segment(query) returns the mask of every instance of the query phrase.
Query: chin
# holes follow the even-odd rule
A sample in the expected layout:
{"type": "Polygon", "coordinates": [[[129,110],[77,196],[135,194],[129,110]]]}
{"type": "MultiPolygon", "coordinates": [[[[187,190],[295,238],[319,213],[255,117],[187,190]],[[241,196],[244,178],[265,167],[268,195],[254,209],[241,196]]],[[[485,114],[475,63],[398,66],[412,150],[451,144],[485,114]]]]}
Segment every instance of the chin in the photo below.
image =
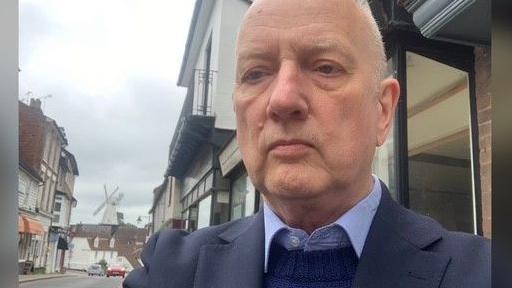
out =
{"type": "Polygon", "coordinates": [[[325,184],[330,181],[323,175],[309,171],[301,171],[295,170],[293,171],[277,171],[273,173],[269,173],[265,179],[265,187],[269,194],[285,198],[294,199],[309,198],[321,194],[328,189],[329,186],[325,184]]]}

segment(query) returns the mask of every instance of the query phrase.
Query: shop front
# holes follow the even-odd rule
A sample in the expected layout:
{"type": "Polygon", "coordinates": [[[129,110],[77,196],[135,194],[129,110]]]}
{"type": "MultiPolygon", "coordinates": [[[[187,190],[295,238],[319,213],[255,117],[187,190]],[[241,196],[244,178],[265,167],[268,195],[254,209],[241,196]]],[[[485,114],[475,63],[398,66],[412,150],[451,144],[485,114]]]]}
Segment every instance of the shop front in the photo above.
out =
{"type": "Polygon", "coordinates": [[[34,271],[34,263],[41,255],[40,247],[43,239],[44,231],[43,225],[37,220],[27,215],[20,214],[18,218],[18,248],[19,270],[19,274],[27,274],[34,271]]]}
{"type": "Polygon", "coordinates": [[[471,21],[471,15],[485,17],[484,1],[436,1],[436,6],[429,1],[372,1],[371,6],[383,33],[388,59],[389,75],[398,79],[401,85],[401,94],[395,123],[386,145],[378,149],[374,161],[374,171],[389,187],[394,198],[404,206],[436,219],[447,229],[490,236],[490,138],[490,96],[488,92],[490,64],[488,36],[485,30],[486,21],[480,22],[471,21]],[[460,2],[458,6],[453,6],[453,2],[460,2]]]}
{"type": "Polygon", "coordinates": [[[229,220],[234,220],[248,216],[249,216],[259,211],[261,201],[260,194],[251,182],[244,165],[242,159],[236,139],[236,133],[232,137],[220,151],[218,157],[222,175],[229,183],[229,220]]]}

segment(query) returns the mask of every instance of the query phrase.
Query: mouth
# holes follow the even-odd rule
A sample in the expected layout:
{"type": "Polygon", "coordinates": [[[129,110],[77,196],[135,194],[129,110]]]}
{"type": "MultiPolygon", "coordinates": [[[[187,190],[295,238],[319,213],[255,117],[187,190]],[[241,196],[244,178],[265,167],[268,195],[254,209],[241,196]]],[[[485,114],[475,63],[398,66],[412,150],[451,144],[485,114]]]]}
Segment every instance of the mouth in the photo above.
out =
{"type": "Polygon", "coordinates": [[[272,155],[283,158],[294,158],[303,156],[309,149],[314,146],[310,143],[302,140],[294,139],[289,140],[279,140],[272,143],[269,147],[269,151],[272,155]]]}

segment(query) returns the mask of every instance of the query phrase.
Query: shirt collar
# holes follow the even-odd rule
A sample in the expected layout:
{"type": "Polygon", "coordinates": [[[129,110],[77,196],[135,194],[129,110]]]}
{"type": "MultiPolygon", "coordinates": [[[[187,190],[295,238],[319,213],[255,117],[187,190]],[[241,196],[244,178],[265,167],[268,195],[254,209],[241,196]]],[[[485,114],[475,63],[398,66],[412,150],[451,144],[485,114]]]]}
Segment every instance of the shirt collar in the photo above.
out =
{"type": "MultiPolygon", "coordinates": [[[[335,222],[320,228],[319,229],[335,224],[340,226],[345,230],[358,257],[360,257],[372,222],[379,204],[380,202],[382,192],[379,179],[376,175],[372,175],[374,180],[373,188],[369,194],[348,211],[345,213],[335,222]]],[[[272,210],[264,201],[264,216],[265,238],[265,259],[264,268],[266,273],[270,247],[272,240],[278,232],[284,229],[290,229],[272,210]]]]}

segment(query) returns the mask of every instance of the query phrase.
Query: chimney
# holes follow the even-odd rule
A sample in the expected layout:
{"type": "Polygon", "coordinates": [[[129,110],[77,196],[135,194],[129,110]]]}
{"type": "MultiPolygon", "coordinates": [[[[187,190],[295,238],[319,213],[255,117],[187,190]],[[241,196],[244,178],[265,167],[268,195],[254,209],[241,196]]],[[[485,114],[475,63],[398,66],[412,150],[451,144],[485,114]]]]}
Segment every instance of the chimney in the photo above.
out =
{"type": "Polygon", "coordinates": [[[32,99],[34,98],[30,99],[30,107],[32,107],[36,108],[41,109],[41,100],[39,99],[32,99]]]}

